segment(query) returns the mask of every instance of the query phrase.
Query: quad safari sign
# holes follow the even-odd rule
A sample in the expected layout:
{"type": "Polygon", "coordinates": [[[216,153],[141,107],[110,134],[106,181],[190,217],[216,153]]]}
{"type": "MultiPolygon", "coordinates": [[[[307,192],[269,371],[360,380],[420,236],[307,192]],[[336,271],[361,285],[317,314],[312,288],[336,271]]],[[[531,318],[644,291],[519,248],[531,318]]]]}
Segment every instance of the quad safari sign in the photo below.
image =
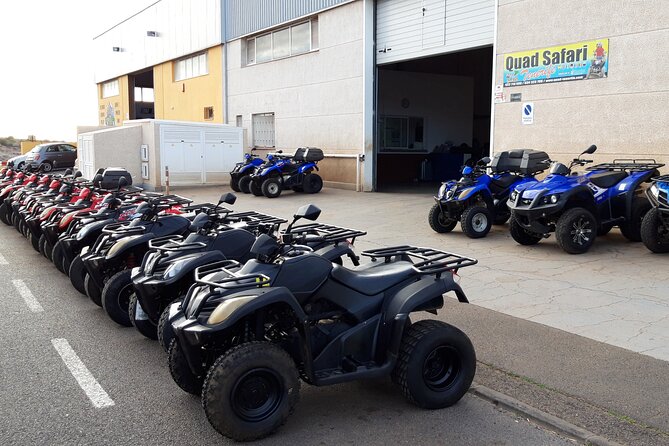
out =
{"type": "Polygon", "coordinates": [[[504,86],[514,86],[600,78],[608,77],[608,68],[609,44],[608,39],[595,40],[508,54],[504,55],[504,86]]]}

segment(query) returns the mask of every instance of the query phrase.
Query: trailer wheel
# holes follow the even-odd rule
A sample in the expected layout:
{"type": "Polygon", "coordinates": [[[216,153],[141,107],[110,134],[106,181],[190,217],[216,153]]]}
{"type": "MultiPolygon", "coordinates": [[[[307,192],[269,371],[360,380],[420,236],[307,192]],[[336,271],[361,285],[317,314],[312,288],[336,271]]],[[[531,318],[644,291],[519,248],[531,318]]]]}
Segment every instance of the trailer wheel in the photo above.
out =
{"type": "Polygon", "coordinates": [[[660,213],[657,208],[653,208],[647,212],[642,221],[641,228],[641,238],[645,246],[651,251],[655,253],[665,253],[669,252],[669,230],[662,222],[660,218],[660,213]]]}
{"type": "Polygon", "coordinates": [[[303,180],[302,187],[304,192],[309,194],[313,194],[317,193],[321,191],[323,186],[323,181],[321,177],[317,174],[313,173],[310,173],[305,176],[303,180]]]}
{"type": "Polygon", "coordinates": [[[642,241],[641,234],[641,226],[644,216],[651,210],[652,206],[648,199],[644,197],[638,197],[633,200],[630,217],[624,223],[620,225],[620,230],[624,237],[633,242],[637,242],[642,241]]]}

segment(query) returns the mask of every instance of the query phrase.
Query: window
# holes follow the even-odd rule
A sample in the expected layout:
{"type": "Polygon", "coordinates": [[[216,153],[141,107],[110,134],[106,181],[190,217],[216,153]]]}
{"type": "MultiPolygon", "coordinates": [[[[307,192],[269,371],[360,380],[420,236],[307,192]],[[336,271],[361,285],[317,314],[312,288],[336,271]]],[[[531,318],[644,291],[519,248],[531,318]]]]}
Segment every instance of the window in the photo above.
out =
{"type": "Polygon", "coordinates": [[[187,57],[174,62],[174,80],[179,81],[200,76],[206,75],[208,74],[207,59],[207,53],[203,53],[187,57]]]}
{"type": "Polygon", "coordinates": [[[236,127],[243,127],[243,116],[241,115],[237,115],[236,118],[236,127]]]}
{"type": "Polygon", "coordinates": [[[51,146],[47,147],[47,148],[46,152],[49,153],[59,152],[59,146],[55,145],[57,146],[51,146]]]}
{"type": "Polygon", "coordinates": [[[76,148],[70,145],[60,145],[60,151],[63,152],[72,152],[76,151],[76,148]]]}
{"type": "Polygon", "coordinates": [[[145,87],[134,87],[134,98],[135,102],[139,102],[154,103],[154,89],[145,87]]]}
{"type": "Polygon", "coordinates": [[[274,117],[274,113],[264,113],[262,114],[256,114],[252,115],[253,143],[254,147],[275,147],[275,142],[274,117]]]}
{"type": "Polygon", "coordinates": [[[246,41],[246,65],[250,65],[288,57],[306,53],[318,48],[318,22],[316,18],[311,20],[277,30],[260,36],[249,38],[246,41]]]}
{"type": "Polygon", "coordinates": [[[214,118],[214,108],[212,107],[205,107],[204,110],[204,119],[207,120],[213,120],[214,118]]]}
{"type": "Polygon", "coordinates": [[[382,150],[395,151],[424,151],[424,122],[422,117],[409,117],[383,116],[381,119],[380,133],[381,145],[382,150]]]}
{"type": "Polygon", "coordinates": [[[118,79],[114,79],[116,80],[109,81],[102,84],[102,98],[106,98],[120,95],[119,94],[119,84],[118,79]]]}

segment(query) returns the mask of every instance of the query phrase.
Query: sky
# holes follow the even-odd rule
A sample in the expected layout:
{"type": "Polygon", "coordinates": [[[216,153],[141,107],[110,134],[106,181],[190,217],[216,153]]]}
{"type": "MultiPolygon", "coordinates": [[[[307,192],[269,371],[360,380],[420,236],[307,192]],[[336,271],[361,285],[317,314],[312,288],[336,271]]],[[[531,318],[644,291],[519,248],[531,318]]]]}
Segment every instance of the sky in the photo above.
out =
{"type": "Polygon", "coordinates": [[[0,137],[8,136],[23,139],[32,134],[38,139],[75,141],[77,125],[97,125],[97,96],[91,54],[93,37],[157,1],[155,0],[0,0],[0,137]]]}

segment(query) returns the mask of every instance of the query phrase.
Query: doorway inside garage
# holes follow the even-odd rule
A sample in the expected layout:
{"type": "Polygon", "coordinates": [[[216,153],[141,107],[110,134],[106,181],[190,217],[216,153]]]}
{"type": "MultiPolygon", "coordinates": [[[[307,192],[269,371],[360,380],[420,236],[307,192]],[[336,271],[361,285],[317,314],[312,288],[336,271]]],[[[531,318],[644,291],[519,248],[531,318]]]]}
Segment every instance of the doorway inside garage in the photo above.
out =
{"type": "Polygon", "coordinates": [[[154,98],[154,83],[153,68],[129,75],[130,95],[130,119],[155,119],[154,98]]]}
{"type": "Polygon", "coordinates": [[[493,49],[488,47],[399,62],[378,66],[377,95],[376,190],[381,191],[432,191],[439,182],[458,177],[461,166],[469,159],[478,159],[488,155],[490,136],[490,115],[492,95],[492,73],[493,49]]]}

